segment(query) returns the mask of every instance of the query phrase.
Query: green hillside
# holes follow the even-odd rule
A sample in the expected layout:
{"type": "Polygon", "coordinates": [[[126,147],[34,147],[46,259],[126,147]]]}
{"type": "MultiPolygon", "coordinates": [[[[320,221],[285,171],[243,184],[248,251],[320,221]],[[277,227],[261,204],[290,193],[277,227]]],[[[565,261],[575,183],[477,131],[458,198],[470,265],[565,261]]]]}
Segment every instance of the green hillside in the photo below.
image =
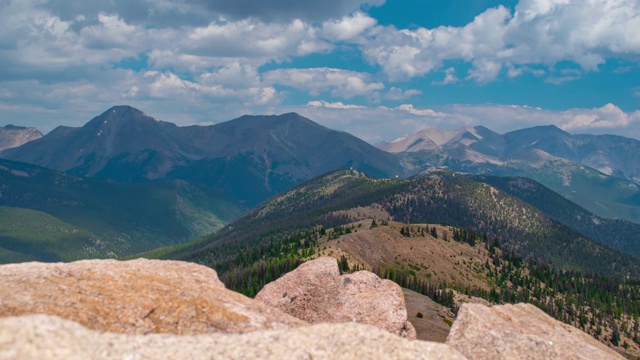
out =
{"type": "Polygon", "coordinates": [[[162,257],[194,261],[206,264],[222,272],[233,269],[248,258],[262,256],[261,251],[271,251],[270,247],[288,237],[315,227],[333,228],[354,221],[380,217],[404,223],[441,223],[471,230],[487,239],[496,239],[505,250],[527,259],[546,263],[557,269],[585,271],[620,277],[638,277],[640,273],[640,261],[599,243],[564,225],[525,202],[487,184],[459,175],[434,174],[423,178],[375,180],[355,171],[343,170],[311,180],[263,204],[221,231],[183,246],[164,250],[162,257]],[[359,211],[354,209],[370,209],[359,211]]]}
{"type": "MultiPolygon", "coordinates": [[[[134,184],[118,184],[83,178],[26,164],[0,159],[0,206],[25,208],[43,212],[71,225],[88,231],[102,239],[103,243],[117,255],[121,256],[148,250],[170,244],[177,244],[213,232],[242,213],[244,208],[220,195],[207,190],[203,190],[181,180],[134,184]]],[[[48,236],[45,231],[43,238],[48,236]]]]}
{"type": "Polygon", "coordinates": [[[85,230],[63,222],[54,217],[38,211],[0,206],[0,263],[7,263],[29,261],[71,261],[89,257],[113,257],[114,253],[109,249],[105,247],[103,241],[97,236],[85,230]]]}
{"type": "Polygon", "coordinates": [[[586,235],[591,238],[611,247],[640,258],[640,224],[620,219],[607,219],[597,216],[538,183],[530,179],[518,177],[504,177],[478,175],[470,177],[476,181],[484,182],[497,188],[530,204],[561,223],[586,235]]]}

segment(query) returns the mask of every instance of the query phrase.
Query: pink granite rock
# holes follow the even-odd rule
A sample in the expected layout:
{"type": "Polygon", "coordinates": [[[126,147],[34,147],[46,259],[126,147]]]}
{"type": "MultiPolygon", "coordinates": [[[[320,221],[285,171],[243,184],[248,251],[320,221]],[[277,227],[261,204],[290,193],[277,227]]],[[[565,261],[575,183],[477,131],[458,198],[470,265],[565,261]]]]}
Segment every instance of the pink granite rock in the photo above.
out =
{"type": "Polygon", "coordinates": [[[31,314],[49,314],[75,321],[91,329],[119,333],[142,334],[150,333],[199,334],[218,332],[241,333],[267,329],[280,329],[300,326],[306,323],[255,300],[229,290],[219,280],[215,271],[207,267],[187,262],[138,259],[130,261],[102,260],[88,260],[69,263],[46,264],[42,263],[29,263],[0,265],[0,316],[15,316],[31,314]]]}
{"type": "Polygon", "coordinates": [[[580,330],[576,328],[553,319],[541,310],[530,304],[503,305],[489,307],[479,304],[464,304],[461,308],[448,336],[446,343],[459,351],[471,360],[507,359],[511,360],[528,359],[568,359],[583,360],[624,359],[619,354],[580,330]]]}
{"type": "Polygon", "coordinates": [[[372,325],[398,335],[411,339],[416,339],[415,329],[407,320],[406,306],[401,288],[396,284],[388,280],[383,280],[371,272],[361,271],[351,274],[340,275],[337,260],[329,257],[323,257],[304,263],[295,270],[267,285],[257,294],[256,299],[281,310],[288,314],[311,323],[335,323],[354,322],[372,325]]]}

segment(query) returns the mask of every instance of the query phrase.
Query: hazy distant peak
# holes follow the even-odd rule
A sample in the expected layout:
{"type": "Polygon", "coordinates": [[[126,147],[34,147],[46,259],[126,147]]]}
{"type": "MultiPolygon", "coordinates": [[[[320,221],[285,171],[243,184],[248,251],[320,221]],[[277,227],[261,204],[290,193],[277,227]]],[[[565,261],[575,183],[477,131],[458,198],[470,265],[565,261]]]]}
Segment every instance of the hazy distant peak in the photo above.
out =
{"type": "Polygon", "coordinates": [[[18,147],[28,142],[41,138],[43,135],[39,130],[33,127],[26,128],[28,127],[16,126],[10,124],[0,128],[0,151],[7,149],[18,147]]]}
{"type": "Polygon", "coordinates": [[[16,126],[12,124],[8,124],[3,127],[0,127],[1,128],[3,128],[5,130],[24,130],[28,128],[26,127],[20,126],[16,126]]]}
{"type": "Polygon", "coordinates": [[[430,128],[426,128],[412,135],[405,135],[389,142],[380,144],[377,146],[386,151],[395,153],[400,152],[412,152],[424,150],[435,150],[452,143],[462,143],[469,145],[479,140],[483,140],[487,134],[495,135],[494,132],[484,127],[479,126],[475,127],[465,127],[453,130],[445,130],[430,128]]]}

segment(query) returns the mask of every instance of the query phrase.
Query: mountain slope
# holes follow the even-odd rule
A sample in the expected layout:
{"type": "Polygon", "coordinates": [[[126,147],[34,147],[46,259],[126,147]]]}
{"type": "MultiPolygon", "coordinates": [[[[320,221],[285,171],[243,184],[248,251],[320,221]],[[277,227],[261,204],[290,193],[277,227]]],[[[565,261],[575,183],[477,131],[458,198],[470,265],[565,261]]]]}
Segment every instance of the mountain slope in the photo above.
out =
{"type": "Polygon", "coordinates": [[[602,245],[563,225],[522,201],[486,184],[474,181],[464,176],[446,177],[435,174],[427,178],[380,180],[371,179],[356,171],[338,171],[302,184],[288,192],[265,203],[222,230],[213,235],[169,251],[164,257],[202,262],[222,271],[233,268],[233,263],[241,253],[246,256],[288,234],[319,225],[329,228],[376,216],[406,223],[444,223],[470,229],[489,238],[498,238],[503,247],[524,257],[548,263],[559,269],[578,269],[619,276],[637,276],[640,265],[638,260],[602,245]]]}
{"type": "MultiPolygon", "coordinates": [[[[188,241],[193,238],[214,231],[240,214],[244,208],[212,192],[203,190],[179,180],[140,184],[117,184],[79,177],[26,164],[0,159],[0,206],[31,209],[48,214],[66,223],[88,231],[100,238],[107,249],[120,256],[151,249],[160,246],[188,241]]],[[[43,232],[41,237],[46,238],[51,234],[43,232]]]]}
{"type": "Polygon", "coordinates": [[[640,225],[629,221],[613,219],[606,219],[599,217],[561,196],[531,179],[518,177],[503,177],[479,175],[470,177],[476,181],[486,183],[522,200],[535,207],[559,222],[611,247],[636,257],[640,259],[640,225]]]}
{"type": "Polygon", "coordinates": [[[4,127],[0,127],[0,151],[6,149],[18,147],[22,145],[31,141],[39,139],[43,136],[41,132],[35,128],[30,128],[22,127],[11,125],[7,125],[4,127]]]}
{"type": "MultiPolygon", "coordinates": [[[[244,116],[238,119],[215,125],[208,137],[209,141],[201,143],[209,155],[206,158],[168,174],[170,178],[187,179],[195,184],[212,188],[252,206],[305,180],[336,169],[353,167],[366,172],[375,177],[387,177],[404,174],[404,172],[397,157],[379,150],[349,134],[325,128],[295,113],[276,116],[244,116]]],[[[197,131],[193,127],[187,131],[197,131]]]]}
{"type": "Polygon", "coordinates": [[[11,263],[27,261],[42,261],[47,262],[72,261],[90,257],[113,257],[115,254],[105,247],[99,237],[87,231],[61,221],[47,214],[32,210],[0,206],[0,263],[11,263]]]}
{"type": "Polygon", "coordinates": [[[338,168],[355,167],[378,177],[388,177],[405,174],[398,157],[380,150],[349,134],[325,128],[295,113],[273,116],[246,116],[217,125],[180,127],[170,123],[158,121],[131,107],[117,106],[96,117],[80,128],[60,127],[38,140],[17,148],[3,151],[0,156],[12,160],[30,163],[80,176],[87,176],[119,182],[141,182],[160,179],[179,179],[226,194],[248,206],[252,206],[307,179],[338,168]]]}

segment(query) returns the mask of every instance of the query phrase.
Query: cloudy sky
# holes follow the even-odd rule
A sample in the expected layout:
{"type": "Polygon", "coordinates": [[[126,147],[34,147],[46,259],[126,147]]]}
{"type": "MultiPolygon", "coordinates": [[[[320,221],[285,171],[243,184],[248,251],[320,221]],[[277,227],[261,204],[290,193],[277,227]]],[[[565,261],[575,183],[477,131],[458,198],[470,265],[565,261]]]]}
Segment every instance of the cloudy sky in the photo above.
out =
{"type": "Polygon", "coordinates": [[[114,105],[129,104],[157,118],[182,125],[218,123],[246,114],[276,114],[295,111],[329,127],[348,131],[374,144],[428,127],[449,129],[481,124],[499,132],[552,123],[572,133],[610,133],[640,138],[640,2],[636,0],[180,0],[0,0],[0,124],[32,125],[46,132],[59,125],[79,126],[114,105]]]}

